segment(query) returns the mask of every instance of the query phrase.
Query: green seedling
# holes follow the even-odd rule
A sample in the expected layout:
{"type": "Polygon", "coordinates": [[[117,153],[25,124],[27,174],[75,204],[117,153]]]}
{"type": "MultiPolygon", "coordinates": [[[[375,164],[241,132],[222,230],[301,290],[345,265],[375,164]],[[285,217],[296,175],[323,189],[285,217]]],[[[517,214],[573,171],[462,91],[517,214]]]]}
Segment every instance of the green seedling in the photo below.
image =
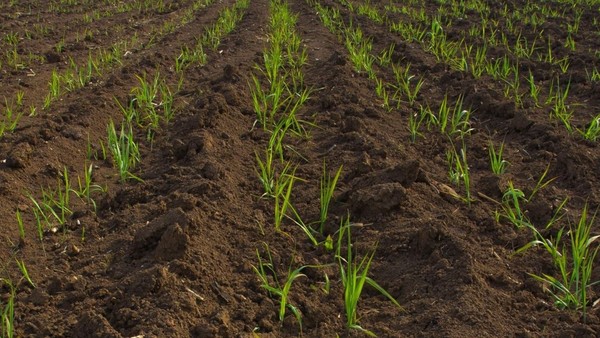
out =
{"type": "Polygon", "coordinates": [[[393,43],[386,49],[382,50],[378,58],[378,62],[381,67],[387,67],[391,62],[395,47],[395,43],[393,43]]]}
{"type": "Polygon", "coordinates": [[[7,99],[5,97],[5,107],[3,116],[0,121],[0,136],[4,135],[7,131],[11,132],[15,130],[23,114],[22,110],[16,113],[15,113],[12,104],[9,104],[7,99]]]}
{"type": "Polygon", "coordinates": [[[589,219],[588,208],[586,204],[576,225],[570,224],[568,233],[570,240],[570,247],[568,251],[566,246],[560,244],[565,228],[560,229],[555,239],[544,237],[535,227],[529,226],[534,234],[535,239],[517,251],[519,253],[535,246],[541,246],[549,253],[555,266],[559,271],[558,278],[547,274],[538,275],[529,274],[535,279],[552,287],[551,293],[555,301],[555,305],[561,309],[567,308],[581,310],[585,321],[587,317],[588,299],[587,290],[592,286],[600,283],[600,281],[591,282],[593,266],[594,261],[600,247],[596,242],[600,236],[591,236],[591,229],[594,224],[596,213],[589,219]]]}
{"type": "MultiPolygon", "coordinates": [[[[548,165],[540,177],[532,191],[528,196],[521,190],[514,187],[512,181],[508,181],[508,187],[503,196],[502,202],[503,214],[496,213],[497,222],[502,217],[506,218],[507,220],[518,228],[531,227],[531,223],[524,213],[523,204],[526,204],[532,201],[535,195],[542,189],[552,182],[555,178],[550,179],[545,181],[549,169],[548,165]]],[[[562,207],[557,209],[562,210],[562,207]]]]}
{"type": "Polygon", "coordinates": [[[570,109],[566,102],[568,97],[570,86],[570,81],[564,89],[560,88],[560,83],[557,83],[556,91],[553,96],[554,101],[554,105],[552,106],[550,116],[559,119],[564,125],[569,132],[573,131],[571,120],[573,113],[570,109]]]}
{"type": "Polygon", "coordinates": [[[564,74],[568,73],[567,72],[570,64],[568,56],[556,61],[555,64],[558,65],[562,73],[564,74]]]}
{"type": "Polygon", "coordinates": [[[274,196],[275,174],[275,169],[274,156],[273,149],[269,147],[265,151],[265,157],[263,160],[257,152],[255,155],[258,166],[258,170],[256,170],[260,180],[263,186],[264,193],[261,197],[268,196],[274,196]]]}
{"type": "Polygon", "coordinates": [[[54,231],[56,230],[56,225],[63,226],[67,221],[67,217],[71,215],[72,211],[70,209],[70,192],[72,191],[67,170],[65,167],[62,179],[58,179],[58,187],[54,190],[49,188],[47,189],[42,189],[42,197],[41,201],[36,200],[32,195],[28,195],[33,204],[33,211],[37,226],[39,237],[42,241],[45,228],[54,231]]]}
{"type": "Polygon", "coordinates": [[[25,231],[23,221],[21,214],[19,210],[16,210],[16,217],[19,233],[20,240],[23,244],[25,240],[25,231]]]}
{"type": "Polygon", "coordinates": [[[101,186],[96,184],[92,184],[93,167],[92,163],[88,165],[84,166],[84,175],[83,179],[78,176],[77,178],[78,188],[72,190],[77,196],[85,201],[89,204],[93,206],[94,212],[96,211],[96,204],[94,200],[90,195],[94,192],[100,192],[104,193],[107,189],[101,186]]]}
{"type": "Polygon", "coordinates": [[[416,142],[416,138],[423,135],[419,130],[422,123],[429,114],[424,106],[420,106],[420,114],[414,113],[409,115],[408,128],[410,135],[411,142],[414,143],[416,142]]]}
{"type": "Polygon", "coordinates": [[[497,216],[497,221],[501,216],[507,219],[507,220],[518,228],[523,228],[530,225],[530,221],[525,215],[524,211],[521,205],[522,203],[526,203],[525,194],[520,189],[516,189],[511,181],[508,182],[508,187],[502,198],[502,206],[504,213],[497,216]]]}
{"type": "Polygon", "coordinates": [[[437,116],[433,114],[429,114],[429,118],[428,125],[438,126],[441,132],[450,136],[458,133],[460,137],[471,132],[472,128],[470,128],[470,111],[462,108],[463,102],[463,97],[461,94],[455,103],[453,109],[448,103],[448,97],[446,93],[440,105],[437,116]]]}
{"type": "Polygon", "coordinates": [[[268,291],[270,296],[279,298],[279,306],[278,317],[280,321],[284,320],[286,312],[289,309],[294,315],[300,326],[300,331],[302,331],[302,317],[301,313],[289,300],[289,293],[293,282],[300,277],[305,277],[305,275],[300,272],[308,266],[303,266],[294,270],[289,268],[285,281],[282,286],[277,275],[276,271],[268,245],[264,243],[265,250],[268,258],[268,261],[263,260],[258,250],[256,250],[258,261],[258,266],[253,266],[253,269],[259,278],[261,283],[261,287],[268,291]],[[273,275],[273,284],[270,280],[269,275],[273,275]]]}
{"type": "Polygon", "coordinates": [[[15,337],[14,312],[14,308],[16,293],[16,288],[12,282],[7,278],[2,278],[0,280],[9,290],[8,296],[5,301],[7,302],[0,310],[0,316],[1,314],[0,323],[0,334],[2,337],[11,338],[15,337]]]}
{"type": "Polygon", "coordinates": [[[508,166],[509,162],[503,159],[504,143],[501,143],[500,147],[497,152],[492,141],[488,142],[488,150],[490,162],[491,169],[494,174],[499,175],[503,174],[508,166]]]}
{"type": "Polygon", "coordinates": [[[395,77],[396,85],[392,86],[396,89],[396,91],[393,96],[400,103],[399,97],[403,93],[411,106],[415,103],[417,97],[424,83],[424,79],[420,78],[413,86],[410,82],[417,77],[410,75],[410,64],[403,69],[395,64],[392,64],[392,69],[395,77]]]}
{"type": "Polygon", "coordinates": [[[370,38],[365,38],[362,31],[358,28],[355,29],[349,28],[345,31],[346,40],[345,41],[345,45],[350,55],[350,58],[357,72],[365,71],[372,80],[375,76],[373,68],[373,64],[376,58],[371,54],[372,46],[372,42],[370,38]]]}
{"type": "Polygon", "coordinates": [[[329,206],[339,178],[342,172],[343,166],[339,167],[336,173],[333,177],[328,174],[327,169],[324,162],[322,176],[320,182],[320,208],[319,231],[321,235],[323,235],[324,227],[328,217],[329,206]]]}
{"type": "Polygon", "coordinates": [[[16,103],[18,108],[21,108],[23,105],[24,91],[19,90],[16,94],[16,103]]]}
{"type": "Polygon", "coordinates": [[[131,172],[140,161],[140,155],[137,143],[134,141],[133,130],[130,124],[126,127],[124,123],[121,126],[120,133],[117,135],[113,121],[111,120],[107,128],[108,138],[108,147],[112,155],[114,163],[119,172],[120,180],[124,182],[129,179],[133,179],[142,182],[142,179],[131,173],[131,172]]]}
{"type": "Polygon", "coordinates": [[[375,249],[364,257],[359,261],[352,249],[353,245],[351,237],[351,224],[348,216],[341,222],[337,240],[336,257],[340,269],[340,273],[344,290],[344,301],[347,327],[351,329],[357,329],[365,333],[370,336],[375,336],[374,333],[360,326],[358,322],[358,305],[365,283],[374,288],[402,310],[400,304],[384,289],[376,282],[368,276],[368,273],[375,253],[375,249]],[[346,238],[346,253],[342,257],[342,250],[344,235],[346,238]]]}
{"type": "Polygon", "coordinates": [[[276,230],[279,231],[288,208],[291,204],[291,194],[294,184],[297,179],[295,172],[296,168],[292,169],[290,164],[286,164],[281,174],[275,179],[274,188],[274,225],[276,230]]]}
{"type": "Polygon", "coordinates": [[[15,259],[16,262],[18,267],[21,272],[24,279],[28,282],[31,287],[36,288],[36,286],[34,282],[32,280],[28,272],[24,262],[23,260],[15,259]]]}
{"type": "Polygon", "coordinates": [[[452,141],[452,149],[448,150],[446,154],[449,170],[448,170],[450,181],[458,186],[462,182],[464,186],[466,197],[463,199],[469,206],[472,201],[470,185],[471,183],[469,169],[467,161],[467,157],[465,141],[463,137],[461,149],[458,151],[452,141]]]}
{"type": "Polygon", "coordinates": [[[527,79],[529,85],[530,91],[529,89],[530,95],[530,96],[534,101],[536,107],[541,107],[539,104],[539,94],[541,89],[540,86],[536,85],[533,75],[533,74],[530,69],[529,72],[529,76],[527,79]]]}
{"type": "Polygon", "coordinates": [[[597,141],[600,136],[600,114],[596,116],[592,118],[592,119],[584,130],[581,130],[577,129],[584,139],[590,141],[594,142],[597,141]]]}

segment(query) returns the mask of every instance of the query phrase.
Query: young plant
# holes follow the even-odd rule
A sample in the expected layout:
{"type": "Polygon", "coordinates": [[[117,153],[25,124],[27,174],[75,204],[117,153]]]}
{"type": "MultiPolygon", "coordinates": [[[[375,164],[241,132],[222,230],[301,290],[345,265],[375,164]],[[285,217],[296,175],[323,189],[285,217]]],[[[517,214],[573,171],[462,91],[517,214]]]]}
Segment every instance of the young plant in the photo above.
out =
{"type": "Polygon", "coordinates": [[[452,145],[452,149],[448,150],[446,154],[447,159],[449,167],[449,177],[452,182],[458,186],[462,180],[466,195],[463,199],[469,206],[472,201],[471,196],[470,185],[471,183],[469,169],[467,159],[466,146],[464,138],[462,140],[462,145],[459,152],[453,142],[452,145]]]}
{"type": "Polygon", "coordinates": [[[324,226],[327,220],[328,216],[329,205],[333,196],[337,183],[342,171],[343,167],[344,166],[340,166],[335,175],[336,176],[331,177],[327,172],[327,168],[324,162],[322,176],[320,182],[320,214],[319,225],[320,223],[319,231],[322,235],[324,230],[324,226]]]}
{"type": "Polygon", "coordinates": [[[519,189],[514,188],[512,181],[508,181],[508,188],[504,194],[502,200],[502,207],[504,212],[502,215],[498,215],[497,220],[501,216],[507,219],[507,220],[518,228],[523,228],[531,224],[529,220],[525,215],[524,211],[521,205],[522,203],[526,203],[525,194],[519,189]]]}
{"type": "Polygon", "coordinates": [[[337,240],[336,257],[340,270],[341,277],[344,290],[344,301],[346,316],[346,324],[348,328],[360,330],[370,336],[375,336],[374,333],[360,326],[358,322],[358,303],[362,293],[365,283],[376,289],[380,293],[389,299],[395,305],[402,309],[399,303],[384,289],[376,282],[368,276],[368,274],[375,252],[375,248],[371,253],[366,255],[359,261],[352,249],[353,245],[351,237],[351,224],[348,216],[341,222],[337,240]],[[342,256],[343,237],[346,236],[346,254],[342,256]]]}
{"type": "Polygon", "coordinates": [[[265,151],[265,157],[263,160],[257,152],[255,155],[258,165],[258,169],[256,171],[263,186],[264,193],[261,197],[268,196],[274,196],[275,177],[275,173],[274,154],[272,148],[268,147],[265,151]]]}
{"type": "Polygon", "coordinates": [[[89,204],[93,206],[94,212],[96,211],[96,204],[93,198],[90,197],[93,192],[106,192],[106,188],[96,184],[92,184],[93,165],[89,163],[89,166],[84,166],[84,175],[83,180],[79,175],[77,178],[78,188],[72,190],[78,197],[85,200],[89,204]]]}
{"type": "Polygon", "coordinates": [[[19,233],[19,235],[21,243],[24,243],[25,239],[25,232],[23,220],[21,214],[19,210],[17,208],[16,213],[16,217],[19,233]]]}
{"type": "Polygon", "coordinates": [[[275,181],[274,188],[274,225],[276,230],[280,232],[281,225],[283,220],[286,215],[287,210],[291,205],[291,193],[296,179],[295,172],[296,168],[292,169],[290,164],[286,164],[286,165],[279,176],[275,181]],[[291,170],[291,173],[287,173],[291,170]]]}
{"type": "Polygon", "coordinates": [[[28,282],[31,287],[36,288],[36,286],[34,282],[32,280],[28,272],[24,262],[23,260],[15,259],[18,267],[24,279],[28,282]]]}
{"type": "Polygon", "coordinates": [[[551,113],[550,116],[559,119],[564,125],[569,132],[573,131],[571,120],[573,113],[570,109],[566,102],[569,94],[570,83],[569,81],[565,89],[561,89],[560,84],[561,83],[557,83],[556,91],[553,97],[554,99],[554,104],[551,109],[551,113]]]}
{"type": "Polygon", "coordinates": [[[419,130],[422,123],[428,115],[427,108],[421,106],[420,108],[421,114],[414,113],[409,115],[408,125],[408,129],[410,134],[411,143],[415,143],[418,136],[424,136],[419,130]]]}
{"type": "Polygon", "coordinates": [[[2,278],[0,281],[9,289],[9,293],[7,298],[5,298],[6,302],[0,310],[0,336],[8,338],[12,338],[15,337],[14,312],[14,306],[16,294],[16,288],[10,279],[6,278],[2,278]]]}
{"type": "Polygon", "coordinates": [[[492,172],[496,175],[500,175],[504,173],[509,163],[503,159],[504,143],[501,143],[500,147],[497,152],[492,141],[489,141],[488,146],[488,150],[491,168],[492,172]]]}
{"type": "Polygon", "coordinates": [[[592,236],[591,229],[594,224],[596,213],[589,219],[587,203],[586,204],[576,225],[569,225],[570,247],[568,251],[566,245],[560,243],[564,231],[564,227],[556,234],[556,239],[546,238],[534,227],[529,226],[534,234],[535,239],[518,250],[517,254],[535,246],[542,246],[551,256],[554,264],[559,271],[558,278],[547,274],[538,275],[529,274],[535,279],[552,287],[551,293],[555,301],[555,305],[561,309],[567,308],[581,310],[583,314],[584,321],[586,320],[588,303],[587,290],[592,286],[600,283],[600,281],[591,282],[594,261],[600,247],[596,242],[600,235],[592,236]]]}
{"type": "Polygon", "coordinates": [[[403,92],[411,106],[415,103],[417,97],[424,83],[424,78],[417,79],[413,86],[410,82],[417,77],[414,75],[410,75],[410,64],[403,69],[395,64],[392,64],[392,68],[396,82],[394,86],[396,90],[393,97],[400,103],[399,97],[403,92]]]}
{"type": "Polygon", "coordinates": [[[533,99],[536,107],[541,107],[539,104],[539,94],[541,89],[540,86],[536,85],[533,75],[533,74],[530,69],[529,72],[529,76],[527,79],[529,86],[530,97],[533,99]]]}
{"type": "Polygon", "coordinates": [[[581,130],[577,129],[584,139],[590,141],[595,142],[600,136],[600,114],[593,118],[584,130],[581,130]]]}
{"type": "Polygon", "coordinates": [[[108,146],[111,152],[115,166],[116,166],[119,172],[120,180],[124,182],[129,179],[134,179],[141,182],[143,180],[130,172],[132,171],[140,160],[140,155],[138,146],[134,139],[132,126],[129,124],[127,129],[124,123],[121,126],[120,133],[117,135],[113,121],[111,120],[107,128],[108,138],[108,146]]]}
{"type": "Polygon", "coordinates": [[[261,283],[261,287],[267,290],[272,298],[275,296],[279,298],[279,306],[278,317],[280,321],[284,320],[287,308],[291,311],[300,325],[300,331],[302,331],[302,317],[300,311],[294,305],[289,302],[289,293],[293,282],[300,277],[305,277],[305,275],[300,272],[308,266],[303,266],[291,271],[291,266],[282,286],[278,277],[276,271],[268,245],[264,244],[268,260],[269,261],[264,261],[257,248],[256,252],[258,260],[258,266],[253,266],[253,269],[259,278],[261,283]],[[268,276],[269,275],[273,275],[273,284],[268,276]]]}

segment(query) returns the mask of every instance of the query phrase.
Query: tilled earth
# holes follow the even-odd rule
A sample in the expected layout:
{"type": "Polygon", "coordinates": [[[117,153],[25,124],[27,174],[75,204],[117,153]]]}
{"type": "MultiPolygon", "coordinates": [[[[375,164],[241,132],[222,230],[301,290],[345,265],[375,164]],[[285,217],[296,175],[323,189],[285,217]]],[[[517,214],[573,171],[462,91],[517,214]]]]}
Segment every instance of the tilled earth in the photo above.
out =
{"type": "MultiPolygon", "coordinates": [[[[142,181],[120,182],[111,159],[86,159],[89,151],[100,153],[109,121],[123,119],[117,102],[128,102],[138,75],[159,73],[174,86],[179,82],[173,65],[183,46],[192,46],[223,9],[235,2],[224,0],[197,9],[191,21],[161,35],[155,30],[168,22],[178,22],[193,1],[166,1],[166,10],[118,12],[108,1],[66,6],[67,13],[54,12],[43,1],[25,0],[14,6],[3,5],[0,32],[18,32],[20,56],[41,56],[13,69],[4,61],[0,73],[1,91],[9,103],[19,90],[23,92],[25,116],[33,105],[38,115],[23,117],[16,130],[0,137],[0,211],[3,221],[1,252],[3,273],[17,288],[13,315],[17,337],[168,337],[299,336],[317,337],[362,336],[359,330],[346,330],[342,283],[333,251],[314,247],[296,225],[285,219],[281,233],[273,229],[273,201],[265,198],[256,171],[256,154],[264,150],[269,136],[256,127],[249,84],[268,42],[269,2],[253,0],[235,30],[224,38],[216,51],[207,51],[207,64],[187,67],[181,89],[175,96],[175,118],[158,131],[150,144],[139,130],[141,162],[134,172],[142,181]],[[107,187],[107,193],[95,193],[97,211],[72,196],[72,214],[67,223],[38,237],[29,196],[41,196],[42,188],[55,187],[66,167],[74,184],[87,162],[94,165],[94,182],[107,187]],[[65,93],[48,108],[42,109],[53,69],[66,70],[71,59],[83,64],[90,53],[137,35],[136,39],[125,52],[122,62],[105,70],[80,89],[65,93]],[[304,265],[322,265],[302,270],[306,276],[293,282],[289,299],[302,313],[302,329],[289,311],[283,322],[278,319],[279,302],[263,288],[253,268],[258,264],[257,251],[265,258],[267,246],[279,275],[304,265]],[[36,288],[22,279],[14,258],[24,261],[36,288]],[[23,215],[26,237],[20,241],[15,210],[23,215]],[[97,10],[107,15],[84,24],[83,16],[97,10]],[[324,292],[326,274],[330,281],[330,292],[324,292]],[[65,46],[59,53],[54,46],[62,40],[65,46]]],[[[550,181],[524,209],[531,222],[543,228],[563,199],[568,197],[567,216],[545,235],[556,235],[558,227],[577,221],[586,202],[593,212],[600,204],[600,153],[597,145],[567,131],[561,123],[549,118],[549,105],[536,106],[527,95],[519,108],[503,94],[504,84],[485,75],[479,79],[438,61],[417,42],[410,42],[334,0],[321,0],[319,4],[339,9],[342,16],[373,39],[374,54],[395,43],[392,61],[410,67],[411,72],[425,81],[415,105],[402,104],[388,112],[375,92],[375,85],[365,74],[356,72],[342,40],[324,26],[311,2],[289,1],[290,9],[298,15],[296,29],[308,53],[304,82],[315,91],[299,114],[312,123],[309,139],[290,139],[298,164],[292,202],[306,220],[318,220],[319,180],[325,163],[330,170],[343,166],[325,233],[335,238],[340,221],[350,214],[354,250],[362,255],[376,249],[369,275],[400,302],[402,311],[373,289],[366,286],[359,305],[359,324],[383,337],[596,337],[600,332],[597,286],[590,288],[587,321],[577,311],[557,309],[547,288],[528,274],[557,273],[548,254],[537,248],[515,256],[514,252],[532,239],[530,232],[493,218],[509,181],[528,195],[547,167],[550,181]],[[423,136],[411,143],[407,125],[418,104],[436,109],[446,93],[453,100],[464,95],[464,106],[472,110],[470,135],[466,143],[474,200],[470,206],[451,195],[465,191],[449,182],[445,151],[452,145],[448,137],[422,127],[423,136]],[[510,163],[506,173],[498,177],[489,170],[488,141],[505,142],[505,157],[510,163]]],[[[544,63],[522,60],[523,73],[530,67],[546,98],[549,84],[555,76],[570,82],[569,100],[575,108],[572,124],[582,129],[592,115],[600,113],[600,88],[585,75],[594,67],[600,68],[598,27],[593,24],[599,5],[591,5],[583,16],[576,52],[561,45],[551,46],[557,58],[568,56],[571,61],[567,75],[544,63]]],[[[447,28],[447,37],[458,39],[462,31],[478,24],[478,15],[468,15],[447,28]]],[[[555,41],[565,40],[564,23],[556,19],[545,22],[544,33],[555,41]]],[[[426,15],[434,17],[440,4],[423,5],[426,15]]],[[[492,47],[487,57],[501,57],[506,51],[492,47]]],[[[378,66],[380,76],[391,80],[392,71],[378,66]]],[[[536,36],[524,26],[523,36],[532,42],[536,36]]],[[[1,288],[3,307],[8,299],[9,287],[1,288]]],[[[387,13],[391,20],[407,19],[400,14],[387,13]]],[[[372,1],[381,11],[388,2],[372,1]]],[[[501,11],[501,6],[489,1],[492,11],[501,11]]],[[[509,8],[520,8],[522,1],[512,1],[509,8]]],[[[569,9],[557,3],[550,5],[561,11],[569,9]]]]}

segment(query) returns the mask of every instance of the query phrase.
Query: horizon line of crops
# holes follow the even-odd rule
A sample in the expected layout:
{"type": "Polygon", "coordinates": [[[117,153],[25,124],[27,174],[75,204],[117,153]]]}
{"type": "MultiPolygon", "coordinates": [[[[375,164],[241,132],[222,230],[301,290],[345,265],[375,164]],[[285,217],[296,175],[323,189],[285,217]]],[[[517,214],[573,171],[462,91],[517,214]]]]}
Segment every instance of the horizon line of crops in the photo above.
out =
{"type": "Polygon", "coordinates": [[[155,41],[165,36],[178,28],[186,25],[194,19],[194,13],[198,10],[202,9],[211,4],[214,0],[196,0],[192,6],[185,11],[181,18],[175,17],[156,28],[148,34],[148,41],[144,42],[139,42],[136,34],[125,42],[117,42],[107,49],[101,49],[97,52],[95,57],[89,54],[86,63],[82,66],[77,65],[72,58],[70,61],[69,68],[60,75],[56,70],[53,70],[49,84],[49,92],[44,101],[44,109],[49,108],[50,104],[66,91],[69,92],[84,87],[91,80],[94,73],[100,76],[105,69],[110,69],[115,64],[122,64],[121,59],[127,52],[138,47],[145,49],[153,45],[155,41]],[[106,51],[111,49],[111,53],[106,51]]]}
{"type": "MultiPolygon", "coordinates": [[[[179,17],[175,17],[165,22],[159,27],[155,27],[148,35],[148,41],[140,41],[136,32],[130,39],[115,42],[109,47],[100,49],[92,55],[90,50],[87,58],[83,64],[79,65],[69,56],[68,68],[62,72],[58,72],[56,68],[52,71],[49,83],[49,91],[44,100],[43,108],[47,109],[53,101],[57,100],[62,94],[78,89],[87,85],[94,75],[101,76],[103,72],[117,64],[122,64],[122,58],[132,50],[140,48],[145,49],[156,43],[156,40],[182,26],[186,25],[195,18],[194,13],[212,3],[212,0],[197,0],[179,17]]],[[[7,39],[10,41],[17,41],[15,38],[7,39]]],[[[57,45],[57,51],[62,51],[57,45]]]]}
{"type": "MultiPolygon", "coordinates": [[[[34,39],[36,34],[44,37],[51,36],[54,31],[53,27],[48,27],[41,22],[33,25],[36,32],[33,32],[28,29],[24,30],[24,37],[20,37],[18,33],[14,32],[5,33],[4,39],[0,42],[7,42],[11,48],[5,52],[10,65],[16,70],[22,69],[26,68],[26,64],[19,62],[21,59],[16,47],[18,41],[23,38],[31,40],[34,39]]],[[[115,4],[103,10],[97,8],[90,12],[86,11],[82,13],[83,31],[75,33],[76,37],[74,41],[78,42],[82,40],[89,40],[93,39],[94,34],[89,26],[93,22],[101,18],[108,18],[118,14],[126,13],[133,10],[136,3],[123,3],[115,4]]],[[[162,12],[168,9],[163,2],[156,2],[138,1],[141,5],[149,8],[141,12],[162,12]]],[[[60,54],[65,46],[65,34],[55,43],[55,51],[60,54]]],[[[195,2],[191,7],[196,9],[200,7],[195,2]]],[[[31,51],[28,59],[32,60],[31,51]]],[[[0,69],[2,64],[0,61],[0,69]]],[[[113,33],[115,28],[113,27],[113,33]]]]}
{"type": "MultiPolygon", "coordinates": [[[[144,46],[144,43],[138,43],[138,38],[136,33],[130,40],[117,42],[107,48],[101,48],[93,57],[91,52],[88,53],[87,62],[81,67],[69,56],[69,65],[67,69],[59,73],[56,68],[52,71],[49,83],[49,92],[45,97],[42,109],[48,109],[53,101],[57,100],[60,96],[68,92],[74,91],[86,86],[96,76],[101,76],[105,71],[110,69],[116,65],[122,65],[122,58],[132,49],[137,45],[144,46]]],[[[168,22],[159,29],[157,34],[162,36],[170,32],[175,28],[186,24],[192,21],[194,17],[194,12],[209,5],[213,0],[198,0],[183,14],[180,25],[172,25],[176,18],[168,22]]],[[[16,127],[21,117],[25,114],[21,111],[16,116],[7,101],[3,116],[0,126],[0,138],[4,131],[13,131],[16,127]]],[[[23,91],[17,91],[17,106],[21,107],[24,95],[23,91]]],[[[28,116],[36,116],[38,109],[34,105],[30,105],[28,116]]],[[[158,35],[154,34],[144,48],[148,47],[153,40],[158,35]]]]}

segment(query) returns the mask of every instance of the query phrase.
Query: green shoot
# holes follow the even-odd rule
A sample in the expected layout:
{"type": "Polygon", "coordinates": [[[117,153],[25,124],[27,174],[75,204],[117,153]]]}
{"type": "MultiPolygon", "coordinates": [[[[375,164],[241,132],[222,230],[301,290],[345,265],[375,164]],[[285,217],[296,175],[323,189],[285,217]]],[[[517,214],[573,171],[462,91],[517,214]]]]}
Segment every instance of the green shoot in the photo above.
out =
{"type": "Polygon", "coordinates": [[[578,130],[585,140],[591,141],[593,142],[597,141],[600,136],[600,114],[593,118],[584,130],[578,130]]]}
{"type": "Polygon", "coordinates": [[[79,176],[77,177],[78,189],[74,189],[72,190],[79,198],[84,199],[87,203],[92,205],[95,213],[96,209],[96,205],[95,201],[91,197],[91,193],[96,192],[106,192],[106,188],[96,184],[92,184],[93,165],[89,163],[89,166],[84,166],[84,175],[83,180],[79,176]]]}
{"type": "Polygon", "coordinates": [[[24,279],[28,282],[31,287],[35,288],[36,286],[29,275],[29,274],[26,268],[24,261],[22,260],[15,259],[20,271],[21,271],[22,274],[24,279]]]}
{"type": "Polygon", "coordinates": [[[302,331],[302,317],[300,312],[294,305],[289,302],[289,293],[293,282],[300,277],[305,277],[305,275],[300,272],[308,266],[303,266],[292,271],[290,267],[283,286],[282,286],[277,276],[276,270],[273,264],[271,254],[268,245],[264,244],[267,253],[268,261],[264,261],[257,248],[258,267],[253,266],[253,269],[258,276],[261,282],[261,286],[268,291],[271,297],[276,296],[279,298],[279,306],[278,317],[280,321],[284,320],[287,308],[291,311],[300,325],[300,331],[302,331]],[[272,274],[274,282],[272,285],[268,274],[272,274]]]}
{"type": "Polygon", "coordinates": [[[294,176],[295,168],[291,170],[290,174],[286,173],[290,170],[290,165],[287,163],[282,172],[275,181],[274,190],[274,223],[276,231],[280,231],[281,225],[283,220],[286,215],[287,208],[291,205],[291,193],[293,189],[293,185],[298,177],[294,176]]]}
{"type": "Polygon", "coordinates": [[[16,211],[16,216],[19,233],[19,236],[22,243],[25,241],[25,231],[23,221],[21,214],[19,210],[16,211]]]}
{"type": "Polygon", "coordinates": [[[471,197],[470,184],[471,184],[470,177],[469,169],[467,161],[467,157],[465,141],[463,137],[462,141],[462,145],[459,152],[453,142],[452,144],[452,149],[447,151],[446,155],[449,168],[449,177],[451,182],[457,185],[462,181],[465,191],[466,197],[463,199],[469,206],[472,201],[471,197]]]}
{"type": "Polygon", "coordinates": [[[4,308],[0,308],[0,334],[2,337],[11,338],[15,337],[14,312],[14,306],[16,294],[16,288],[12,282],[6,278],[2,278],[1,281],[7,286],[9,290],[9,294],[4,308]]]}
{"type": "Polygon", "coordinates": [[[333,196],[336,186],[338,180],[342,172],[343,166],[340,166],[335,175],[336,176],[331,177],[327,172],[327,168],[324,162],[322,176],[320,182],[320,217],[319,222],[320,226],[319,231],[323,236],[324,226],[327,220],[328,216],[329,205],[333,196]]]}
{"type": "Polygon", "coordinates": [[[342,282],[344,289],[344,301],[347,327],[351,329],[357,329],[365,333],[370,336],[375,336],[374,333],[361,327],[358,322],[358,303],[361,296],[365,283],[376,289],[380,293],[389,299],[395,305],[402,309],[399,303],[384,289],[372,279],[367,276],[376,250],[374,250],[358,261],[355,254],[352,250],[353,245],[351,237],[351,224],[348,216],[342,222],[339,229],[336,253],[336,258],[338,261],[342,282]],[[343,236],[346,235],[346,255],[342,257],[343,236]]]}
{"type": "Polygon", "coordinates": [[[140,178],[131,173],[131,172],[140,160],[140,156],[138,146],[134,139],[132,126],[129,124],[127,130],[124,124],[121,125],[120,133],[117,135],[113,121],[111,120],[107,128],[108,136],[108,146],[112,155],[114,163],[119,172],[120,180],[123,182],[129,179],[134,179],[142,182],[141,178],[140,178]]]}
{"type": "Polygon", "coordinates": [[[568,308],[582,310],[584,321],[586,320],[588,302],[587,289],[600,282],[591,282],[593,266],[594,261],[600,247],[598,244],[593,245],[600,236],[591,236],[591,229],[594,224],[596,213],[589,219],[587,203],[575,227],[570,224],[568,233],[570,240],[570,248],[568,252],[566,246],[559,244],[564,231],[564,227],[556,234],[556,239],[546,238],[534,227],[530,227],[534,234],[535,239],[518,250],[517,254],[535,246],[541,245],[551,256],[554,264],[559,271],[559,278],[546,274],[539,275],[529,274],[535,279],[552,287],[551,293],[555,301],[555,305],[561,309],[568,308]]]}
{"type": "Polygon", "coordinates": [[[258,166],[258,170],[256,171],[263,186],[264,194],[261,196],[274,196],[275,175],[274,156],[273,151],[270,147],[265,150],[265,158],[262,160],[258,153],[255,154],[258,166]]]}
{"type": "Polygon", "coordinates": [[[497,175],[500,175],[504,173],[509,163],[503,159],[504,144],[503,142],[497,152],[492,141],[490,141],[488,145],[488,150],[491,168],[493,173],[497,175]]]}

